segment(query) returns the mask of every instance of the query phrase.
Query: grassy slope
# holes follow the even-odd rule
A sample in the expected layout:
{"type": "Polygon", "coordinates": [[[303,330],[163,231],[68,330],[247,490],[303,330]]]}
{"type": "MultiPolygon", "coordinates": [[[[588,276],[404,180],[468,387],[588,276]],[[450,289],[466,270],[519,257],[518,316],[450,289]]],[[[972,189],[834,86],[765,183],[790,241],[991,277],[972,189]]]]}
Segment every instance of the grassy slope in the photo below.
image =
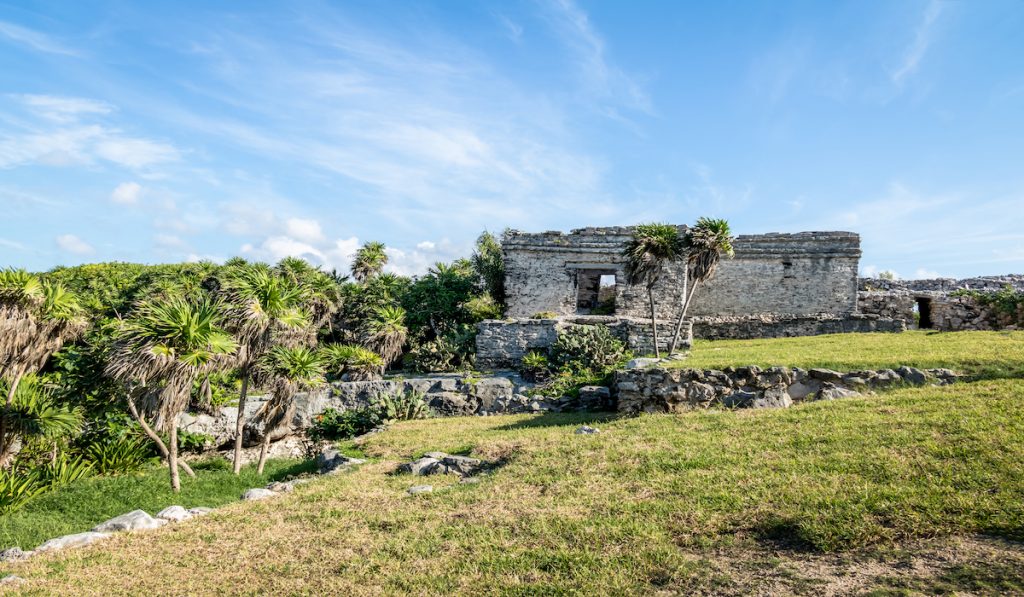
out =
{"type": "Polygon", "coordinates": [[[989,378],[1024,377],[1024,331],[1010,332],[938,332],[922,330],[895,334],[841,334],[810,337],[749,340],[697,341],[690,357],[684,361],[671,363],[670,366],[710,369],[753,364],[766,367],[776,365],[829,368],[844,371],[862,369],[894,368],[903,365],[925,368],[949,368],[960,372],[989,378]]]}
{"type": "MultiPolygon", "coordinates": [[[[577,591],[600,594],[736,590],[737,578],[719,578],[714,571],[723,562],[747,565],[751,548],[788,546],[787,557],[867,546],[895,546],[918,537],[979,533],[1024,540],[1024,386],[1017,380],[1002,380],[894,391],[886,395],[804,405],[781,411],[712,412],[597,421],[603,432],[593,437],[572,434],[582,414],[449,419],[405,423],[369,439],[362,448],[377,460],[356,471],[309,484],[288,495],[258,503],[233,504],[204,519],[143,534],[117,536],[103,546],[43,557],[8,568],[44,592],[215,593],[541,593],[577,591]],[[427,450],[466,451],[487,459],[507,459],[507,464],[477,485],[458,485],[451,479],[430,480],[445,490],[415,497],[404,494],[414,479],[388,474],[397,463],[427,450]]],[[[1004,589],[1024,590],[1018,564],[1004,564],[994,581],[983,560],[981,572],[971,577],[1004,589]]],[[[773,555],[754,565],[768,567],[743,574],[755,579],[779,564],[781,556],[773,555]]]]}
{"type": "Polygon", "coordinates": [[[195,480],[182,474],[182,492],[176,496],[170,489],[166,467],[152,467],[138,474],[113,477],[95,477],[44,495],[32,501],[24,508],[6,516],[0,516],[0,549],[12,546],[19,546],[26,550],[32,549],[48,539],[62,535],[86,531],[103,521],[135,509],[142,509],[153,515],[169,505],[181,505],[187,508],[201,506],[214,507],[238,500],[239,496],[248,488],[261,487],[270,481],[311,469],[310,465],[295,461],[269,460],[263,476],[256,475],[255,467],[246,467],[238,477],[220,467],[216,470],[203,470],[199,464],[195,480]]]}

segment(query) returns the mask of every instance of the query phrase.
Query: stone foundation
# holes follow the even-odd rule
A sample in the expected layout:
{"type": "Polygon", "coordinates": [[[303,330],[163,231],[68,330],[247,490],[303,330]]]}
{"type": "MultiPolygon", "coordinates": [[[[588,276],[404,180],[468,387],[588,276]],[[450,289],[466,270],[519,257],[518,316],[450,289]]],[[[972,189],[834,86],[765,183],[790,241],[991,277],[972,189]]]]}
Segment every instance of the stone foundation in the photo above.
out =
{"type": "Polygon", "coordinates": [[[635,369],[616,372],[614,385],[618,412],[629,414],[667,412],[679,412],[718,406],[729,408],[783,408],[792,405],[794,401],[834,399],[902,384],[921,385],[928,383],[945,384],[955,381],[958,375],[946,369],[921,370],[908,367],[875,371],[859,371],[844,373],[828,370],[775,367],[763,370],[754,366],[720,370],[670,369],[635,369]]]}

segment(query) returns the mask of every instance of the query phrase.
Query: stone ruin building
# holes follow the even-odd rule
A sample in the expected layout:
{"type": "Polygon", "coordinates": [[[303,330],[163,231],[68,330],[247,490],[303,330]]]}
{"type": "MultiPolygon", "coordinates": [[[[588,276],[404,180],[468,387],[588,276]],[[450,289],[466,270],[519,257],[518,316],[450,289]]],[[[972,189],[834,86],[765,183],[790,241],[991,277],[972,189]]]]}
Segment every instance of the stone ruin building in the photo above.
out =
{"type": "MultiPolygon", "coordinates": [[[[1024,277],[898,282],[859,279],[860,236],[850,232],[802,232],[737,236],[734,243],[735,258],[722,261],[714,277],[697,291],[687,319],[694,337],[708,339],[776,337],[851,332],[899,332],[918,324],[939,329],[978,329],[986,314],[980,314],[973,301],[949,295],[957,288],[997,289],[1008,283],[1024,286],[1024,277]]],[[[528,351],[546,349],[557,339],[558,332],[571,324],[597,324],[606,325],[638,355],[654,352],[645,288],[626,285],[622,252],[633,231],[632,227],[606,227],[537,233],[507,232],[502,244],[506,269],[507,319],[481,322],[477,339],[477,361],[480,368],[514,368],[528,351]]],[[[654,289],[661,349],[667,348],[676,319],[684,264],[671,264],[654,289]]]]}

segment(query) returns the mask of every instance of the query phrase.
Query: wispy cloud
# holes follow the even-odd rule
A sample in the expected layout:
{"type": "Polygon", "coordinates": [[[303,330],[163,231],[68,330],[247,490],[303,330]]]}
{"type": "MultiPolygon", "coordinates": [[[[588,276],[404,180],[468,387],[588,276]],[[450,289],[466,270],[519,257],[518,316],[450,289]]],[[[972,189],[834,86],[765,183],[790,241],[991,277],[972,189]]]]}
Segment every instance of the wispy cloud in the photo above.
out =
{"type": "Polygon", "coordinates": [[[937,0],[932,0],[927,6],[915,31],[913,39],[905,51],[899,64],[890,74],[891,80],[897,85],[902,85],[907,78],[915,73],[933,41],[934,26],[942,11],[942,4],[937,0]]]}
{"type": "Polygon", "coordinates": [[[95,251],[94,247],[77,236],[73,234],[64,234],[56,237],[55,242],[60,250],[77,255],[84,255],[91,254],[95,251]]]}
{"type": "Polygon", "coordinates": [[[78,52],[66,46],[49,36],[25,27],[8,22],[0,21],[0,36],[23,46],[39,52],[71,56],[78,56],[78,52]]]}

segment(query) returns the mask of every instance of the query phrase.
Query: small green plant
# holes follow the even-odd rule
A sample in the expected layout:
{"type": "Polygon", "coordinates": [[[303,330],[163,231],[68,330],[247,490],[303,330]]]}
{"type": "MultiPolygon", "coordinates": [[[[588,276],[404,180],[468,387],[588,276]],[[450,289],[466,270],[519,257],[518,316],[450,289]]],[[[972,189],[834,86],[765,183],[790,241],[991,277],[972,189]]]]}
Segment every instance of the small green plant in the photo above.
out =
{"type": "Polygon", "coordinates": [[[537,351],[531,351],[524,355],[522,359],[520,372],[527,381],[537,383],[545,381],[548,377],[550,373],[550,362],[546,355],[537,351]]]}
{"type": "Polygon", "coordinates": [[[361,435],[370,431],[378,425],[378,419],[373,408],[349,409],[342,411],[330,408],[326,409],[314,418],[313,424],[307,431],[307,435],[313,443],[327,440],[331,441],[343,439],[347,439],[361,435]]]}
{"type": "Polygon", "coordinates": [[[36,475],[28,474],[21,474],[15,471],[0,470],[0,514],[7,514],[22,507],[33,498],[47,490],[49,486],[36,475]]]}
{"type": "Polygon", "coordinates": [[[478,321],[500,319],[503,315],[501,306],[489,295],[480,295],[468,301],[463,305],[473,321],[478,321]]]}
{"type": "Polygon", "coordinates": [[[178,429],[178,435],[179,449],[184,452],[201,453],[207,450],[207,448],[213,444],[214,440],[212,436],[205,434],[193,432],[183,429],[178,429]]]}
{"type": "Polygon", "coordinates": [[[80,456],[73,458],[62,452],[55,459],[39,469],[39,478],[50,488],[68,484],[91,475],[94,471],[94,465],[80,456]]]}
{"type": "Polygon", "coordinates": [[[133,435],[127,435],[91,445],[87,451],[87,456],[94,466],[97,473],[107,475],[134,472],[143,468],[153,460],[151,449],[147,442],[133,435]]]}
{"type": "Polygon", "coordinates": [[[371,407],[381,423],[388,423],[394,421],[402,421],[429,418],[431,412],[423,393],[415,391],[410,391],[400,394],[378,394],[371,402],[371,407]]]}
{"type": "Polygon", "coordinates": [[[385,367],[385,360],[378,354],[361,346],[334,344],[322,347],[319,352],[323,357],[329,377],[336,379],[347,373],[351,381],[363,381],[379,379],[385,367]]]}
{"type": "Polygon", "coordinates": [[[528,318],[531,319],[554,319],[558,318],[557,313],[550,311],[543,311],[535,313],[528,318]]]}

